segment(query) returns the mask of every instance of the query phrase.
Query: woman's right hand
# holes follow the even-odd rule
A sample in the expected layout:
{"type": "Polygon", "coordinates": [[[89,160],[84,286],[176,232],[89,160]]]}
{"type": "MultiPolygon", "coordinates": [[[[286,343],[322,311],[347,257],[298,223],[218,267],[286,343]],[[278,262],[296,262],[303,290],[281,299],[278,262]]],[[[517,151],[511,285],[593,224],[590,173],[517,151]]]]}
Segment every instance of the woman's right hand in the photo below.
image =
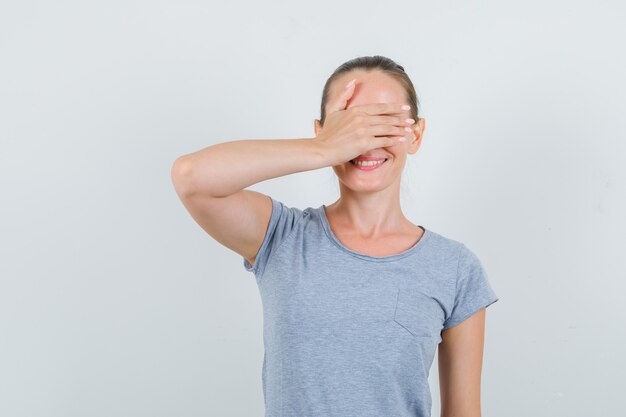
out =
{"type": "Polygon", "coordinates": [[[356,82],[350,82],[338,97],[327,105],[328,112],[323,126],[314,140],[324,148],[332,166],[347,162],[373,149],[393,146],[413,137],[412,129],[404,130],[415,122],[407,122],[406,119],[411,117],[404,103],[376,103],[354,106],[346,110],[347,103],[354,93],[356,82]]]}

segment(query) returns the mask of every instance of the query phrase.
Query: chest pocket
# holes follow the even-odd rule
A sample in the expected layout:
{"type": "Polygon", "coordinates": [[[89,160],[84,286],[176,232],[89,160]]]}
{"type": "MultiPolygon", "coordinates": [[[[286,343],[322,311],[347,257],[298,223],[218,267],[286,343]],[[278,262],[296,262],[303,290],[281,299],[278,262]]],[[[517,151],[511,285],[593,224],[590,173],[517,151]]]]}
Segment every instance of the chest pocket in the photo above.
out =
{"type": "Polygon", "coordinates": [[[433,297],[419,290],[411,288],[397,288],[396,306],[394,314],[394,321],[405,329],[414,336],[419,337],[432,337],[438,335],[442,326],[444,318],[444,312],[438,301],[433,297]]]}

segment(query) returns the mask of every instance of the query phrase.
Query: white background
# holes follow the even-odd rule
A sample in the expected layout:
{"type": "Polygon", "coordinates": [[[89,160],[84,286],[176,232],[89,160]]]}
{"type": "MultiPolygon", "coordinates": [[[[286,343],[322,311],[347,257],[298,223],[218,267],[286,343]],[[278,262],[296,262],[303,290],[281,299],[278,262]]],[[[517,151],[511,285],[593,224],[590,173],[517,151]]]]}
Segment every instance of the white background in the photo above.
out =
{"type": "MultiPolygon", "coordinates": [[[[421,149],[410,159],[403,176],[402,205],[408,219],[466,244],[481,258],[500,301],[488,308],[482,390],[483,416],[581,417],[618,415],[623,409],[625,289],[625,213],[624,120],[626,93],[625,8],[621,2],[530,1],[332,2],[70,1],[0,2],[0,416],[40,416],[263,416],[261,369],[263,353],[261,304],[254,277],[242,267],[242,258],[215,242],[197,226],[177,198],[170,180],[170,167],[177,156],[232,139],[311,138],[325,80],[339,64],[360,55],[386,55],[404,66],[417,88],[427,126],[421,149]]],[[[339,194],[331,167],[273,179],[250,187],[298,208],[333,203],[339,194]]],[[[436,357],[430,376],[434,416],[440,415],[436,357]]]]}

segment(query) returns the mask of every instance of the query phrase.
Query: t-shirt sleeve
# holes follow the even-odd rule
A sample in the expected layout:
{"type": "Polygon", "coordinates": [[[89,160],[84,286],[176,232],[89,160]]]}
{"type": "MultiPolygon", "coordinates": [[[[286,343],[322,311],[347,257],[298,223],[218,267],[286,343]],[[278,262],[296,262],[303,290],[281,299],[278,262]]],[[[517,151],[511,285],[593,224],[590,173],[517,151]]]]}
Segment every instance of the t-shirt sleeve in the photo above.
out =
{"type": "Polygon", "coordinates": [[[303,211],[294,207],[290,207],[268,195],[272,204],[272,211],[264,238],[255,258],[254,265],[251,265],[245,257],[242,257],[244,268],[248,271],[253,272],[255,276],[259,277],[263,274],[265,267],[274,252],[278,249],[280,245],[289,235],[293,230],[299,219],[302,217],[303,211]]]}
{"type": "Polygon", "coordinates": [[[490,284],[488,276],[480,260],[466,245],[462,244],[459,256],[457,275],[456,293],[455,295],[454,304],[449,316],[444,323],[443,328],[447,329],[461,323],[484,307],[487,307],[499,300],[490,284]]]}

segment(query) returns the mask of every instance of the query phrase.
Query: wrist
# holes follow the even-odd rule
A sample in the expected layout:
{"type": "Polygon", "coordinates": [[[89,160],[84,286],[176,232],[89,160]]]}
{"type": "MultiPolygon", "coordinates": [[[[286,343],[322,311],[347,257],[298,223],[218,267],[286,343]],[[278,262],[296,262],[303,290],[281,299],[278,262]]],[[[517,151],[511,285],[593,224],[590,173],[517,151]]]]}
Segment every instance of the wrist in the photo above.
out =
{"type": "Polygon", "coordinates": [[[309,146],[311,156],[317,160],[321,167],[334,166],[335,164],[333,157],[332,151],[324,142],[320,141],[316,137],[312,138],[307,142],[309,146]]]}

